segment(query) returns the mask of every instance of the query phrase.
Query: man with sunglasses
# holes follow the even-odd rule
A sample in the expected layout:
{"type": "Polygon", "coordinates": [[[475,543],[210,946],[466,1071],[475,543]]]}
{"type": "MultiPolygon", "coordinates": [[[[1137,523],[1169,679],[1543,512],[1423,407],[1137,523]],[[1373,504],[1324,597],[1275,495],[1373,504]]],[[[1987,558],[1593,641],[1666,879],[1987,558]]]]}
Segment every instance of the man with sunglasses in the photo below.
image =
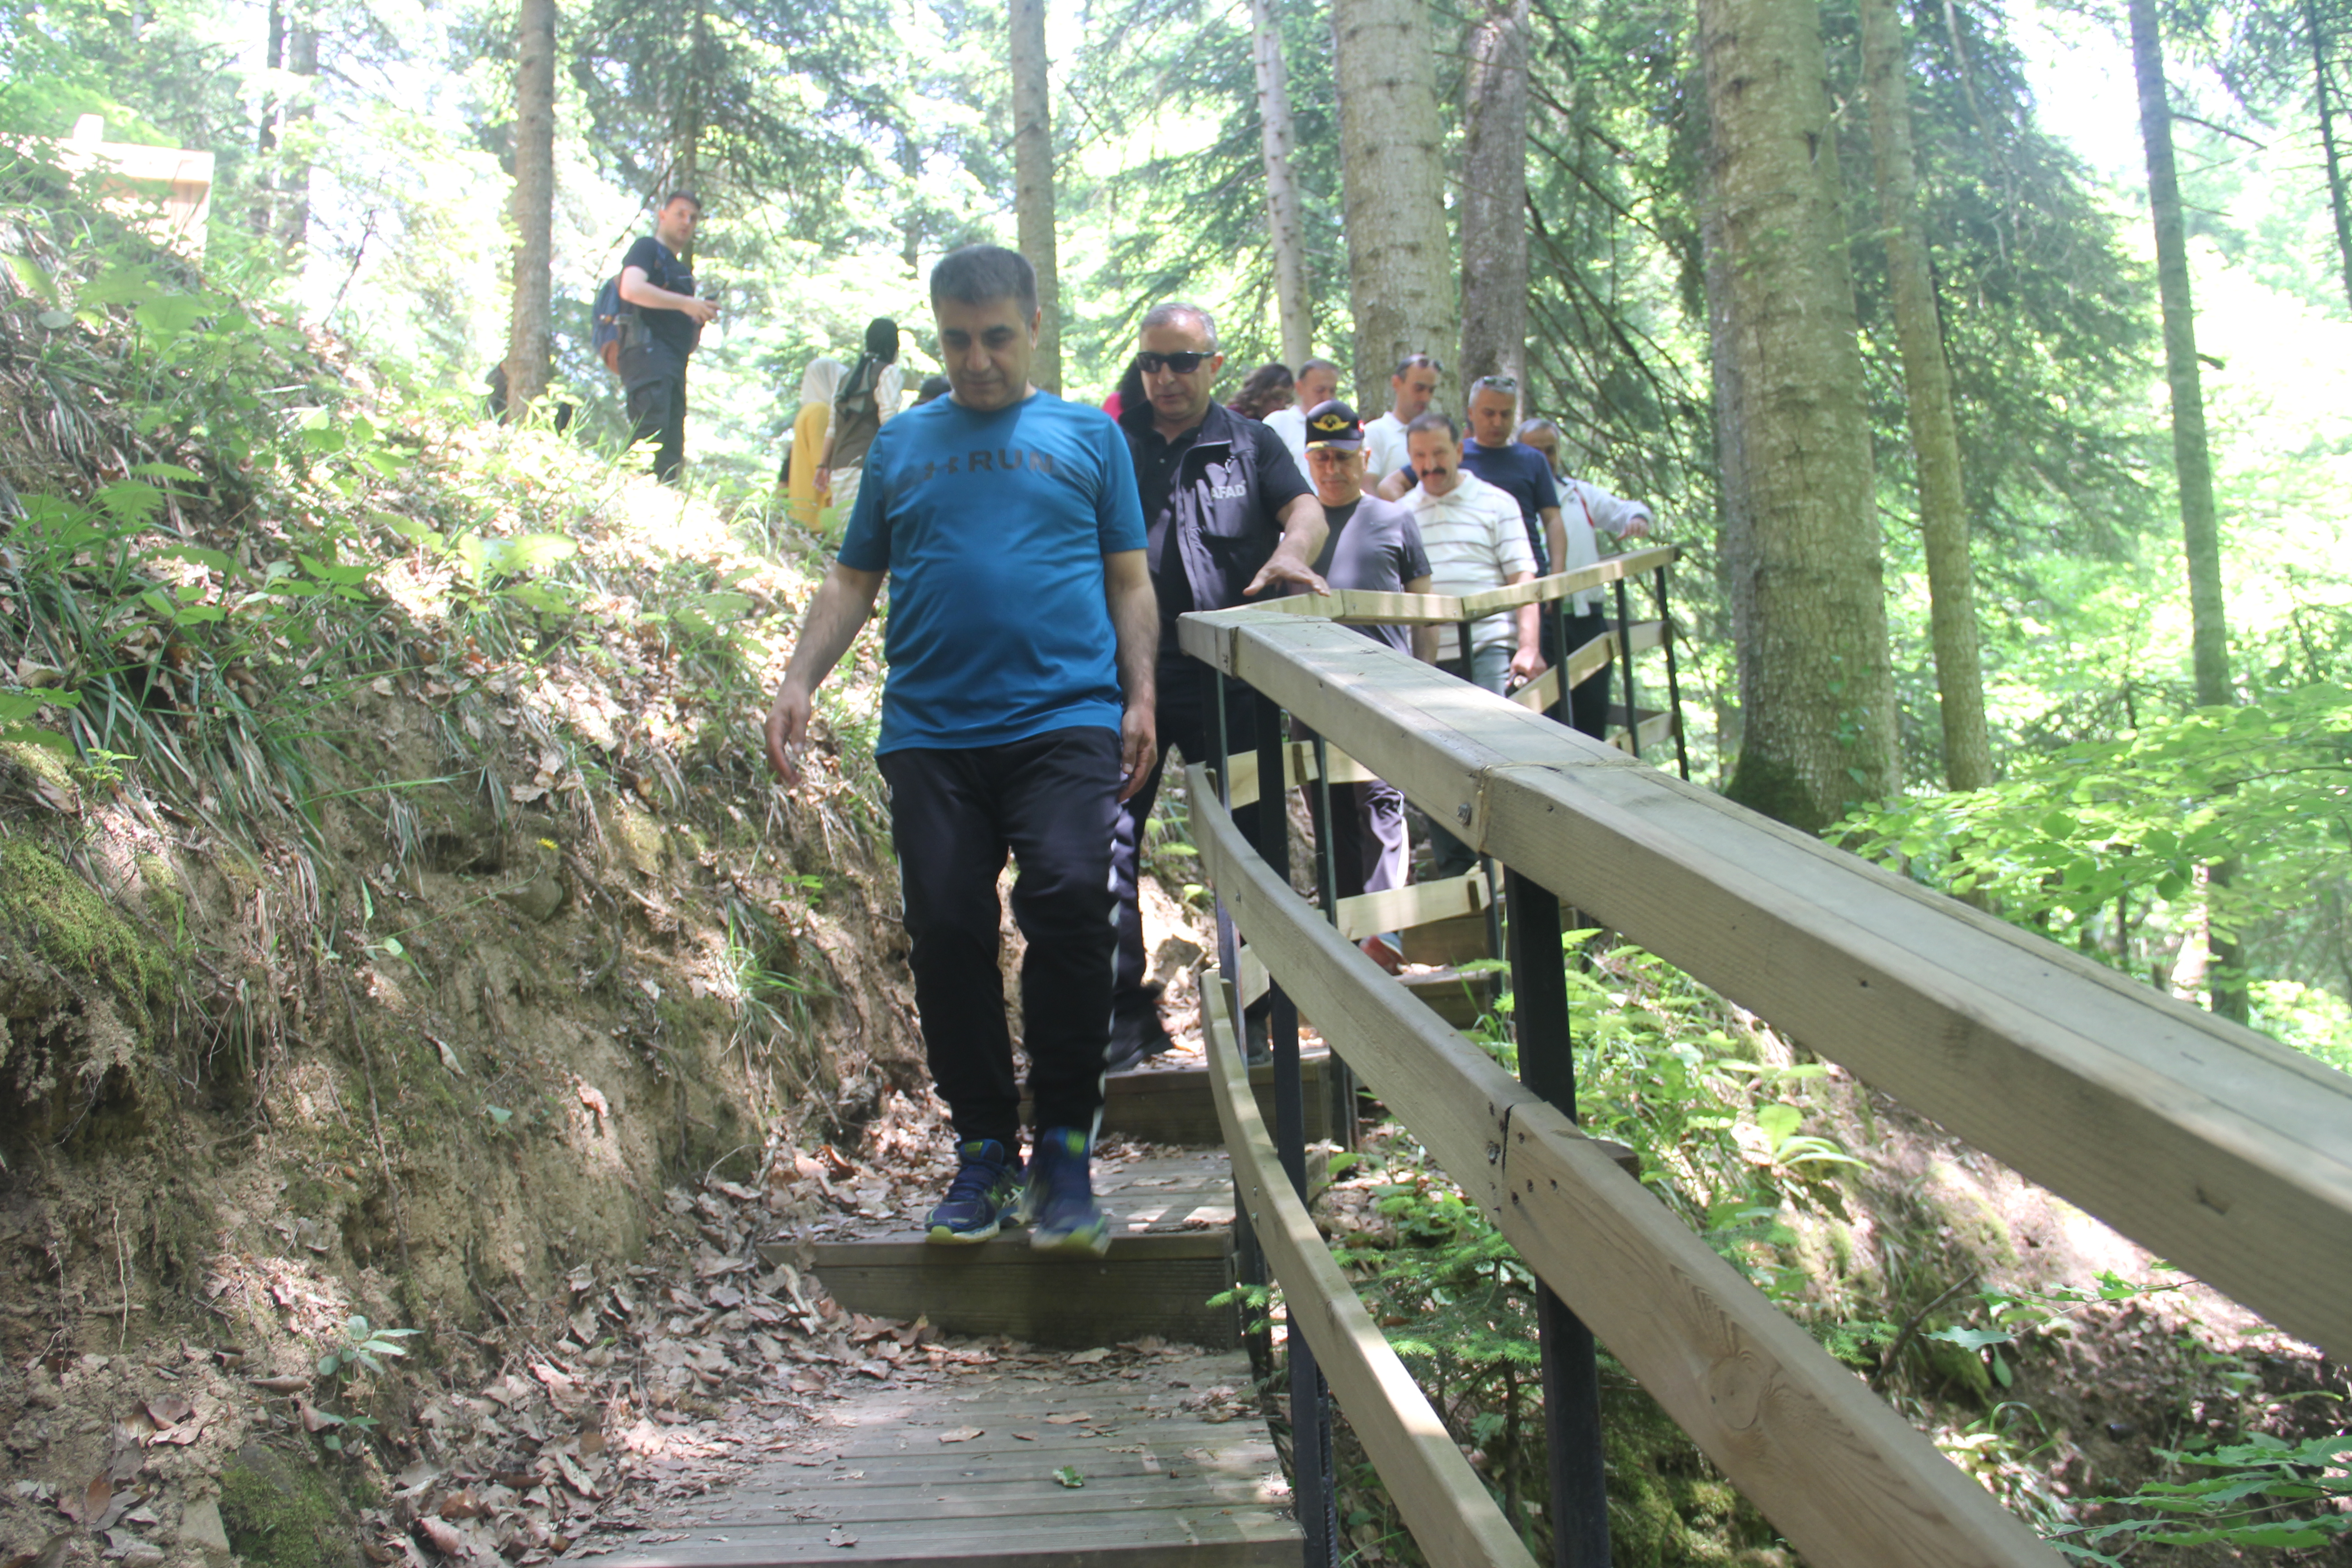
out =
{"type": "MultiPolygon", "coordinates": [[[[1189,762],[1207,760],[1216,704],[1212,672],[1181,653],[1177,619],[1187,611],[1223,609],[1286,587],[1326,591],[1314,567],[1327,532],[1322,508],[1280,437],[1259,422],[1234,415],[1211,395],[1221,363],[1213,316],[1197,305],[1173,300],[1153,307],[1143,318],[1136,363],[1145,396],[1118,416],[1133,461],[1148,541],[1148,561],[1160,614],[1156,692],[1156,730],[1161,759],[1121,805],[1114,831],[1111,876],[1118,897],[1118,963],[1108,1065],[1114,1072],[1168,1048],[1169,1040],[1150,986],[1138,892],[1140,847],[1169,748],[1181,749],[1189,762]]],[[[1251,693],[1236,685],[1228,691],[1228,746],[1237,752],[1255,745],[1251,693]]],[[[1254,830],[1255,806],[1235,811],[1237,825],[1254,830]]]]}

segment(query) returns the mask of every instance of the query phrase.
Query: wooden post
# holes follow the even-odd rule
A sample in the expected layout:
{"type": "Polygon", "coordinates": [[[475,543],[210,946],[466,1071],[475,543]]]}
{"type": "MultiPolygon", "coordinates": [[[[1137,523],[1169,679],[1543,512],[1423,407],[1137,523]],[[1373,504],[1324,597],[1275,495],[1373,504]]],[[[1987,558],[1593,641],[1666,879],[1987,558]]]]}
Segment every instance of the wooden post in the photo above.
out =
{"type": "MultiPolygon", "coordinates": [[[[1596,1356],[1592,1334],[1548,1286],[1538,1281],[1538,1324],[1541,1352],[1550,1504],[1556,1568],[1606,1568],[1611,1563],[1596,1356]]],[[[1507,867],[1506,878],[1518,1064],[1521,1082],[1574,1121],[1577,1117],[1575,1073],[1559,895],[1507,867]]]]}
{"type": "MultiPolygon", "coordinates": [[[[1305,1563],[1311,1568],[1322,1568],[1335,1561],[1336,1534],[1331,1480],[1331,1439],[1326,1384],[1304,1335],[1294,1331],[1286,1338],[1290,1371],[1290,1413],[1297,1512],[1306,1536],[1305,1563]]],[[[1284,1170],[1302,1204],[1312,1199],[1306,1165],[1304,1094],[1299,1052],[1297,1007],[1277,983],[1268,988],[1269,1032],[1274,1068],[1276,1146],[1284,1170]]],[[[1255,696],[1259,791],[1258,852],[1275,876],[1286,884],[1289,877],[1288,817],[1283,797],[1285,742],[1281,710],[1270,699],[1255,696]]]]}

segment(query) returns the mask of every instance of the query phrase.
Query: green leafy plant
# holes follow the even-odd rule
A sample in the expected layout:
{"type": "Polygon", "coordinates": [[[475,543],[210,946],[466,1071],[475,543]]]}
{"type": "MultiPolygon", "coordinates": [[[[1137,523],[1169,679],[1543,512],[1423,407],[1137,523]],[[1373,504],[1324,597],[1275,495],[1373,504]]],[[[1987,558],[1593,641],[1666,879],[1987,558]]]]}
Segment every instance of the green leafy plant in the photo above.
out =
{"type": "Polygon", "coordinates": [[[2128,1495],[2089,1500],[2093,1505],[2134,1510],[2131,1517],[2100,1526],[2068,1525],[2049,1532],[2053,1545],[2078,1561],[2122,1568],[2125,1552],[2137,1545],[2189,1546],[2220,1543],[2241,1549],[2280,1550],[2317,1548],[2352,1536],[2352,1435],[2338,1434],[2295,1443],[2260,1433],[2205,1450],[2157,1450],[2159,1456],[2181,1470],[2182,1479],[2151,1479],[2128,1495]]]}
{"type": "Polygon", "coordinates": [[[420,1333],[419,1330],[374,1327],[364,1316],[354,1314],[346,1321],[339,1340],[321,1354],[317,1363],[318,1376],[341,1379],[349,1377],[355,1367],[375,1375],[383,1374],[383,1358],[404,1358],[408,1352],[398,1342],[420,1333]]]}

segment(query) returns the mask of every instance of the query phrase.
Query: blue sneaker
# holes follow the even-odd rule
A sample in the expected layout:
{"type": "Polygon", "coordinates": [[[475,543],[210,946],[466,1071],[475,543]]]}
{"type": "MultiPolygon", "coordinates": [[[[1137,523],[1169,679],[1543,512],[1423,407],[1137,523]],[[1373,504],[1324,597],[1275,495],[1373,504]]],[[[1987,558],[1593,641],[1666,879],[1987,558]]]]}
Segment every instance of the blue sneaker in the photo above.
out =
{"type": "Polygon", "coordinates": [[[1021,1204],[1021,1218],[1032,1226],[1031,1247],[1039,1251],[1102,1256],[1109,1247],[1109,1225],[1090,1190],[1090,1137],[1077,1129],[1051,1129],[1037,1132],[1021,1204]]]}
{"type": "Polygon", "coordinates": [[[1002,1223],[1013,1217],[1013,1210],[1023,1192],[1023,1169],[1018,1160],[995,1140],[969,1140],[959,1145],[960,1166],[945,1197],[926,1218],[928,1241],[952,1245],[979,1243],[997,1235],[1002,1223]]]}

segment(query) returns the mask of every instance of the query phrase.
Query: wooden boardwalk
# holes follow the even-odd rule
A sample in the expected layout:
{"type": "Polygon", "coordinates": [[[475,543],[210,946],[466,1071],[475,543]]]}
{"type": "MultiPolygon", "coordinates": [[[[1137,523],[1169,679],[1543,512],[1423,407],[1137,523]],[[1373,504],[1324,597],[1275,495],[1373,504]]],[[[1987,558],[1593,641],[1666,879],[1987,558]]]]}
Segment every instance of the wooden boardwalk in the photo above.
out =
{"type": "Polygon", "coordinates": [[[934,1247],[922,1240],[915,1211],[830,1215],[800,1242],[762,1248],[770,1261],[805,1264],[841,1307],[874,1318],[928,1321],[943,1333],[980,1340],[924,1382],[850,1380],[806,1427],[788,1431],[749,1479],[707,1497],[668,1500],[638,1517],[633,1540],[597,1554],[609,1568],[756,1568],[810,1562],[846,1564],[949,1563],[960,1568],[1254,1568],[1297,1563],[1303,1542],[1275,1448],[1256,1405],[1236,1307],[1207,1304],[1234,1282],[1234,1184],[1216,1116],[1202,1058],[1191,1054],[1111,1079],[1104,1128],[1129,1140],[1097,1160],[1097,1188],[1114,1222],[1111,1250],[1101,1259],[1036,1255],[1021,1230],[971,1247],[934,1247]]]}
{"type": "Polygon", "coordinates": [[[848,1564],[954,1563],[957,1568],[1271,1568],[1297,1563],[1301,1538],[1265,1426],[1241,1409],[1250,1378],[1244,1356],[1169,1346],[1114,1370],[1058,1356],[1040,1363],[1017,1358],[961,1370],[945,1384],[870,1385],[832,1407],[745,1482],[727,1492],[671,1502],[645,1517],[646,1533],[600,1558],[608,1568],[754,1568],[812,1562],[848,1564]]]}

